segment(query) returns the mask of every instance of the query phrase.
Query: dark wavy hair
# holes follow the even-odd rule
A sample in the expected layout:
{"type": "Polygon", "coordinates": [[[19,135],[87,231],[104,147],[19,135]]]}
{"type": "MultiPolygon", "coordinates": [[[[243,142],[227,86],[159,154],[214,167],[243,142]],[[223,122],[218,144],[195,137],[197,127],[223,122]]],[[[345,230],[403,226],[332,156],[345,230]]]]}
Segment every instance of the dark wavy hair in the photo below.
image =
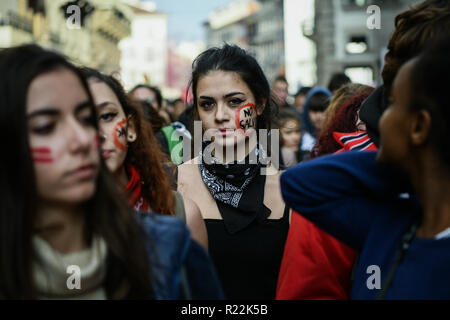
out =
{"type": "Polygon", "coordinates": [[[373,87],[357,83],[349,83],[339,88],[339,89],[334,93],[329,105],[325,112],[325,120],[323,128],[326,128],[333,119],[336,112],[340,107],[344,106],[346,101],[359,94],[366,93],[370,95],[374,90],[373,87]]]}
{"type": "Polygon", "coordinates": [[[198,108],[197,87],[200,78],[212,71],[219,71],[234,72],[240,76],[242,80],[246,83],[255,98],[256,107],[263,110],[262,114],[257,117],[257,129],[265,129],[270,130],[272,127],[272,119],[277,113],[278,109],[268,81],[256,59],[249,54],[243,49],[235,45],[224,44],[220,49],[216,47],[208,49],[199,55],[194,61],[192,65],[192,76],[188,87],[192,87],[194,112],[194,119],[199,120],[198,108]]]}
{"type": "Polygon", "coordinates": [[[387,92],[388,97],[395,77],[401,66],[407,61],[420,53],[434,39],[438,36],[444,34],[450,34],[450,1],[446,0],[427,0],[413,8],[398,15],[395,19],[395,29],[390,39],[388,46],[388,52],[385,57],[385,65],[382,72],[382,76],[384,81],[384,86],[387,92]]]}
{"type": "Polygon", "coordinates": [[[134,124],[138,139],[129,145],[126,157],[123,165],[127,168],[128,163],[133,165],[139,172],[144,183],[142,187],[142,194],[147,199],[152,210],[161,214],[174,215],[175,198],[171,190],[169,179],[165,171],[162,166],[163,160],[163,156],[161,152],[149,123],[144,120],[143,112],[141,106],[128,98],[122,86],[118,80],[111,76],[103,74],[95,69],[83,68],[82,72],[86,79],[90,81],[99,81],[105,83],[114,93],[118,99],[126,115],[134,124]]]}
{"type": "Polygon", "coordinates": [[[134,100],[132,95],[129,94],[128,97],[131,100],[135,103],[140,104],[141,107],[143,112],[143,116],[145,120],[149,123],[152,129],[153,134],[155,134],[163,128],[165,124],[165,120],[161,117],[151,103],[144,101],[142,101],[134,100]]]}
{"type": "MultiPolygon", "coordinates": [[[[0,94],[2,98],[0,102],[0,126],[7,137],[4,146],[9,152],[0,159],[0,281],[0,297],[6,299],[29,299],[38,298],[32,277],[31,266],[35,254],[32,245],[33,225],[39,200],[28,138],[28,131],[26,119],[26,98],[30,83],[39,75],[61,69],[69,70],[78,77],[89,98],[91,110],[96,115],[93,101],[86,82],[77,68],[60,55],[35,45],[26,45],[0,50],[0,94]]],[[[90,239],[94,233],[104,238],[108,246],[107,273],[104,285],[108,298],[114,298],[125,280],[129,284],[128,298],[148,298],[153,296],[151,281],[150,261],[143,243],[143,231],[135,218],[126,207],[126,203],[117,190],[105,165],[102,161],[97,183],[96,193],[85,205],[85,221],[87,235],[90,239]]],[[[96,123],[91,124],[97,128],[96,123]]]]}
{"type": "Polygon", "coordinates": [[[366,91],[366,92],[358,94],[343,102],[342,106],[338,107],[332,119],[324,129],[320,135],[315,146],[314,147],[311,154],[311,158],[315,158],[324,155],[334,153],[343,147],[333,138],[333,132],[349,133],[358,131],[357,127],[358,111],[363,101],[370,95],[371,91],[366,91]]]}

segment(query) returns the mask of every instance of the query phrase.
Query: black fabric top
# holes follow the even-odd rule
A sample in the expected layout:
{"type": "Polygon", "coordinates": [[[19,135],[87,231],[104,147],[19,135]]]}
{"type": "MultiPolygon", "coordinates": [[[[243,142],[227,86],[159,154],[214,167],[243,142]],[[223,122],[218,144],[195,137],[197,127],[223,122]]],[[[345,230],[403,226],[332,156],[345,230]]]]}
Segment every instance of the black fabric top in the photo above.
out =
{"type": "Polygon", "coordinates": [[[202,180],[215,200],[219,211],[223,219],[228,232],[233,234],[245,228],[256,219],[262,221],[271,215],[271,210],[266,207],[263,202],[264,198],[264,191],[266,176],[260,173],[262,166],[260,163],[256,164],[248,164],[245,160],[240,164],[237,162],[230,164],[213,164],[209,165],[205,164],[199,164],[202,180]]]}
{"type": "Polygon", "coordinates": [[[286,207],[282,218],[277,220],[267,219],[261,221],[255,220],[244,229],[234,234],[228,232],[223,220],[217,219],[204,219],[208,233],[209,253],[214,263],[225,294],[225,299],[256,299],[271,300],[275,299],[276,287],[282,256],[289,226],[289,209],[286,207]]]}

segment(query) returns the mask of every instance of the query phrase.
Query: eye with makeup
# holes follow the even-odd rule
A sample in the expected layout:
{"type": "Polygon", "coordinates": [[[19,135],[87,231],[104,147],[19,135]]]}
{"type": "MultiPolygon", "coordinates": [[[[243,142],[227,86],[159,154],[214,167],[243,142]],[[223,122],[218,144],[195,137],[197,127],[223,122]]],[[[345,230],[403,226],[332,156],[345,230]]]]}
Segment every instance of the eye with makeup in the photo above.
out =
{"type": "Polygon", "coordinates": [[[229,100],[229,104],[232,106],[240,106],[244,101],[245,103],[245,100],[238,98],[233,98],[229,100]]]}
{"type": "Polygon", "coordinates": [[[118,112],[111,111],[107,111],[102,113],[101,113],[99,117],[99,120],[105,122],[109,122],[113,121],[116,117],[118,113],[118,112]]]}
{"type": "Polygon", "coordinates": [[[213,109],[214,105],[215,105],[213,101],[208,100],[204,100],[199,103],[201,104],[199,104],[202,109],[206,111],[213,109]]]}
{"type": "Polygon", "coordinates": [[[45,135],[50,134],[53,130],[56,124],[54,120],[48,118],[44,120],[44,116],[43,119],[37,119],[33,121],[32,122],[30,126],[31,128],[32,133],[34,133],[40,135],[45,135]]]}

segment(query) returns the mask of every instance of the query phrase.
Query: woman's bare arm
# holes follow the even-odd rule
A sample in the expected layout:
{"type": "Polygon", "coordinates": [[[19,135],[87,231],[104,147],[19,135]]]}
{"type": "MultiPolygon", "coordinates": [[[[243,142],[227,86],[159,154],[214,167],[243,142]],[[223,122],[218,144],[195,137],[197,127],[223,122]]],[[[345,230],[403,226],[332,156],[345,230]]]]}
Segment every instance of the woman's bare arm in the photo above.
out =
{"type": "Polygon", "coordinates": [[[191,237],[204,247],[208,251],[208,239],[206,227],[199,208],[195,202],[185,196],[183,196],[184,203],[186,215],[186,223],[191,233],[191,237]]]}

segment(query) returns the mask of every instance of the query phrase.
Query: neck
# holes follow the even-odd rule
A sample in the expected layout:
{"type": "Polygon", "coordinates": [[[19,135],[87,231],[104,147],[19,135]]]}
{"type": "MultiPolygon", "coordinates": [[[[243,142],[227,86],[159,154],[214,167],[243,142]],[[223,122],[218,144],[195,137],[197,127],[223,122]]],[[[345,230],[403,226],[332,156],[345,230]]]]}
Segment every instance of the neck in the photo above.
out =
{"type": "Polygon", "coordinates": [[[412,183],[423,205],[423,221],[417,233],[418,236],[426,238],[432,238],[444,230],[450,227],[450,198],[447,191],[450,190],[450,172],[442,165],[440,160],[433,154],[418,159],[419,165],[414,166],[417,168],[412,175],[412,183]]]}
{"type": "Polygon", "coordinates": [[[298,150],[298,145],[294,146],[291,146],[287,148],[290,149],[295,152],[299,151],[298,150]]]}
{"type": "Polygon", "coordinates": [[[125,165],[122,165],[114,175],[116,181],[120,189],[122,189],[125,187],[129,180],[125,169],[125,165]]]}
{"type": "Polygon", "coordinates": [[[36,234],[49,243],[51,247],[62,254],[64,254],[81,251],[88,247],[87,237],[85,231],[85,218],[82,209],[78,206],[67,206],[59,204],[43,204],[38,210],[34,226],[36,234]]]}

